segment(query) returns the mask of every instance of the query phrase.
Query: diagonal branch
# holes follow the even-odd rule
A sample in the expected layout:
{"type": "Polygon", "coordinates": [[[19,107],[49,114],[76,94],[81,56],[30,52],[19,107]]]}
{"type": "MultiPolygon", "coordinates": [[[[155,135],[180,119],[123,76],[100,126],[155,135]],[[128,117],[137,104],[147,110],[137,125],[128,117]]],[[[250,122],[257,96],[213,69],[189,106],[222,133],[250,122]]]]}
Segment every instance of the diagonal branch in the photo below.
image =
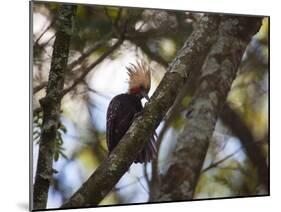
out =
{"type": "Polygon", "coordinates": [[[121,38],[112,46],[103,54],[94,62],[85,69],[83,71],[81,75],[75,79],[73,83],[69,87],[64,89],[62,93],[62,97],[63,96],[73,89],[75,87],[80,83],[81,83],[91,70],[95,67],[101,62],[108,56],[112,53],[123,43],[124,39],[125,38],[121,38]]]}
{"type": "Polygon", "coordinates": [[[162,66],[167,67],[168,65],[168,64],[159,54],[152,52],[146,44],[146,43],[141,40],[135,39],[130,39],[130,41],[136,45],[141,48],[141,49],[150,59],[155,61],[162,65],[162,66]]]}
{"type": "MultiPolygon", "coordinates": [[[[91,70],[99,64],[107,57],[111,54],[123,43],[124,39],[125,38],[120,38],[118,41],[105,52],[96,60],[91,64],[83,70],[79,77],[76,78],[70,86],[61,91],[61,98],[69,92],[74,88],[80,83],[84,81],[86,76],[88,75],[91,70]]],[[[44,82],[37,86],[33,89],[33,93],[35,93],[44,88],[47,84],[47,82],[44,82]]],[[[33,115],[34,115],[41,112],[42,111],[42,107],[39,107],[33,110],[33,115]]]]}
{"type": "Polygon", "coordinates": [[[35,178],[33,197],[33,209],[45,209],[47,201],[49,187],[52,179],[53,171],[52,166],[55,147],[55,142],[59,121],[61,101],[60,94],[64,85],[64,73],[68,58],[70,40],[71,36],[72,21],[76,8],[75,6],[67,5],[63,5],[59,10],[59,16],[56,23],[57,28],[56,37],[54,44],[54,48],[52,56],[51,66],[46,94],[46,96],[40,100],[43,111],[43,118],[42,131],[39,148],[39,153],[35,178]]]}
{"type": "Polygon", "coordinates": [[[39,42],[40,40],[51,27],[53,27],[54,23],[55,24],[57,17],[56,15],[55,18],[54,16],[47,28],[43,30],[43,31],[38,37],[35,41],[34,43],[34,47],[38,45],[40,45],[39,42]]]}
{"type": "Polygon", "coordinates": [[[78,65],[84,60],[88,57],[94,52],[101,47],[112,37],[113,33],[112,31],[111,33],[110,33],[101,40],[97,42],[91,47],[84,52],[81,56],[72,62],[67,66],[68,71],[72,70],[74,67],[78,65]]]}
{"type": "Polygon", "coordinates": [[[42,83],[38,85],[33,88],[33,94],[37,93],[38,92],[42,89],[46,87],[48,84],[48,82],[46,81],[44,82],[42,82],[42,83]]]}
{"type": "MultiPolygon", "coordinates": [[[[94,62],[84,69],[80,76],[75,79],[72,85],[62,91],[61,96],[62,97],[72,90],[75,87],[84,80],[91,70],[104,60],[107,57],[115,51],[123,43],[125,39],[125,35],[127,28],[127,19],[125,19],[124,24],[120,33],[118,40],[114,45],[109,48],[94,62]]],[[[95,51],[103,45],[107,40],[109,38],[113,35],[113,31],[107,35],[104,39],[98,42],[92,47],[89,49],[76,60],[69,64],[66,68],[66,72],[68,72],[90,55],[91,53],[95,51]]],[[[39,85],[38,87],[37,85],[36,92],[45,87],[43,85],[39,85]]]]}
{"type": "Polygon", "coordinates": [[[171,162],[166,174],[161,178],[160,195],[155,201],[164,201],[187,200],[192,199],[207,151],[212,134],[216,123],[217,117],[225,101],[232,82],[235,78],[240,61],[250,39],[257,31],[261,24],[261,18],[223,16],[219,28],[219,37],[216,43],[212,48],[202,72],[200,84],[188,108],[185,125],[182,133],[179,137],[171,162]]]}
{"type": "Polygon", "coordinates": [[[205,172],[211,169],[216,167],[222,163],[229,159],[239,152],[241,149],[240,147],[239,149],[238,149],[232,153],[219,160],[215,162],[214,161],[208,166],[201,171],[201,173],[205,172]]]}
{"type": "Polygon", "coordinates": [[[216,31],[220,19],[219,16],[210,15],[202,18],[198,26],[191,35],[168,68],[168,70],[160,84],[148,103],[146,105],[142,114],[133,123],[125,135],[111,154],[96,170],[84,184],[74,193],[70,199],[61,206],[61,208],[93,206],[99,204],[101,200],[105,197],[124,174],[135,159],[138,153],[149,139],[171,105],[174,101],[177,94],[186,80],[191,71],[200,69],[211,46],[216,41],[217,35],[216,31]]]}
{"type": "Polygon", "coordinates": [[[243,121],[236,112],[232,109],[230,105],[226,104],[225,105],[221,114],[222,121],[228,126],[239,139],[245,150],[247,154],[247,155],[252,163],[257,169],[258,177],[259,180],[261,185],[263,185],[267,193],[269,192],[269,170],[267,165],[266,160],[263,155],[261,149],[254,138],[254,137],[249,129],[243,121]]]}
{"type": "MultiPolygon", "coordinates": [[[[97,42],[91,47],[84,52],[83,51],[82,55],[75,60],[70,63],[66,68],[66,73],[70,73],[73,68],[78,65],[82,62],[94,52],[105,44],[112,35],[114,33],[110,32],[106,37],[101,40],[97,42]]],[[[33,88],[33,94],[37,93],[39,91],[45,87],[47,86],[47,82],[42,82],[42,83],[38,85],[33,88]]],[[[107,51],[103,54],[108,54],[107,51]]],[[[109,50],[110,52],[110,49],[109,50]]]]}

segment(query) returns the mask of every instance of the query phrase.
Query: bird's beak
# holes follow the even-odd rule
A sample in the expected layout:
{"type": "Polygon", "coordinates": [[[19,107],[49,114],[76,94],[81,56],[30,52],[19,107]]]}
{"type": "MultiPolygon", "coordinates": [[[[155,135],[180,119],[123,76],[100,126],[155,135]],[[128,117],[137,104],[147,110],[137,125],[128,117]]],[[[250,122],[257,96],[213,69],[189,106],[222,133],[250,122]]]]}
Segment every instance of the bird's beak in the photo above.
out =
{"type": "Polygon", "coordinates": [[[149,101],[149,97],[147,93],[146,92],[142,90],[141,93],[144,98],[148,101],[149,101]]]}

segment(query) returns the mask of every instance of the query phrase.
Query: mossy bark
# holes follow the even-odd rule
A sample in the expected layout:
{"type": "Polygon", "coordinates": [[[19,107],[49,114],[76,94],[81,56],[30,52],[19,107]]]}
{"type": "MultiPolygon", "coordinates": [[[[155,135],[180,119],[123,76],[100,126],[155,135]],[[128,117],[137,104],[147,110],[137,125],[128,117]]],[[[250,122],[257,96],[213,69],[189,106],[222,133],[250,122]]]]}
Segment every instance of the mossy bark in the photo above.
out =
{"type": "Polygon", "coordinates": [[[199,85],[194,96],[191,101],[186,114],[186,119],[183,131],[179,137],[170,165],[165,175],[161,177],[161,182],[159,196],[153,201],[164,201],[187,200],[192,199],[198,179],[207,151],[212,134],[219,114],[224,104],[232,83],[235,78],[243,54],[251,38],[257,31],[260,27],[262,19],[253,17],[223,16],[219,28],[218,40],[212,48],[203,69],[199,85]]]}
{"type": "Polygon", "coordinates": [[[47,88],[45,97],[40,100],[43,111],[43,117],[42,132],[39,144],[39,154],[37,163],[37,167],[34,186],[33,189],[33,209],[45,209],[47,203],[49,187],[52,179],[53,171],[52,167],[55,148],[55,140],[59,123],[61,100],[61,93],[63,89],[65,72],[68,58],[72,26],[72,21],[76,7],[71,5],[63,5],[59,10],[59,15],[56,24],[56,38],[54,43],[50,70],[47,88]]]}
{"type": "Polygon", "coordinates": [[[78,190],[72,197],[61,206],[63,208],[76,207],[95,206],[99,204],[101,200],[105,197],[124,174],[135,159],[138,153],[149,139],[160,122],[165,115],[169,108],[173,103],[177,95],[188,76],[191,71],[200,70],[212,44],[216,41],[217,35],[217,28],[221,17],[212,15],[203,17],[195,30],[187,40],[184,45],[168,68],[168,70],[160,84],[150,100],[145,106],[143,113],[136,119],[118,145],[110,155],[97,169],[83,185],[78,190]]]}

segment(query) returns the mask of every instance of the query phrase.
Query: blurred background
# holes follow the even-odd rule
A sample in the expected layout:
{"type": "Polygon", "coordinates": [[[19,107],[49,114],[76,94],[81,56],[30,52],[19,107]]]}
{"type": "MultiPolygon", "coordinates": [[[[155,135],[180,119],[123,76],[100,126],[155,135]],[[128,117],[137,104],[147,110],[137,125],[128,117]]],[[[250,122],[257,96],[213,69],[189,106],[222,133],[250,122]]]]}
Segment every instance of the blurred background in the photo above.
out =
{"type": "MultiPolygon", "coordinates": [[[[180,11],[168,11],[137,8],[128,8],[108,7],[93,5],[78,5],[73,28],[67,72],[65,78],[65,92],[62,102],[60,120],[61,124],[56,141],[56,150],[53,167],[56,171],[49,191],[47,208],[57,208],[67,199],[85,182],[107,155],[105,131],[106,113],[109,102],[116,95],[126,92],[128,87],[126,66],[140,58],[146,60],[152,68],[152,85],[149,96],[154,92],[165,73],[166,68],[196,26],[203,13],[196,13],[180,11]]],[[[232,134],[232,130],[219,119],[214,132],[196,190],[195,199],[209,198],[247,196],[264,194],[259,184],[256,168],[251,163],[239,139],[232,134]]],[[[269,22],[268,18],[264,18],[260,31],[254,36],[243,57],[237,77],[233,84],[227,100],[229,104],[233,107],[252,134],[268,164],[268,81],[269,77],[268,62],[268,34],[269,22]]],[[[35,175],[38,153],[38,142],[40,137],[42,120],[42,112],[40,108],[39,99],[45,96],[45,89],[48,78],[55,35],[55,24],[60,4],[35,2],[33,9],[33,71],[32,75],[33,91],[33,177],[35,175]]],[[[111,192],[102,202],[103,205],[114,204],[139,203],[149,201],[152,164],[133,164],[111,192]]],[[[194,92],[188,92],[180,103],[181,109],[168,120],[164,120],[156,130],[161,144],[157,160],[158,166],[158,174],[165,172],[178,137],[184,122],[185,110],[194,92]]]]}

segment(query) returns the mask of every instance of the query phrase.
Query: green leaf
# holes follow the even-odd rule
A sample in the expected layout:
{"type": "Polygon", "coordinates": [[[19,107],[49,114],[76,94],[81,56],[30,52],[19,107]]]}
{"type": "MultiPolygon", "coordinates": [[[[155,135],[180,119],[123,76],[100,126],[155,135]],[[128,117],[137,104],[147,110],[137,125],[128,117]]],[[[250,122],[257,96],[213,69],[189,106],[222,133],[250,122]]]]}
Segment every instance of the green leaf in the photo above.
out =
{"type": "Polygon", "coordinates": [[[60,151],[59,152],[59,153],[63,158],[68,159],[68,158],[65,154],[64,152],[60,151]]]}
{"type": "Polygon", "coordinates": [[[62,123],[60,129],[63,133],[67,133],[67,129],[62,123]]]}
{"type": "Polygon", "coordinates": [[[119,8],[115,7],[107,7],[105,8],[109,17],[115,20],[118,14],[119,8]]]}
{"type": "Polygon", "coordinates": [[[182,104],[186,109],[189,104],[191,100],[191,96],[185,96],[182,101],[182,104]]]}
{"type": "Polygon", "coordinates": [[[54,157],[54,161],[57,162],[59,158],[59,152],[57,151],[55,151],[54,157]]]}
{"type": "Polygon", "coordinates": [[[63,140],[60,132],[58,130],[57,137],[57,142],[58,146],[61,146],[63,144],[63,140]]]}
{"type": "Polygon", "coordinates": [[[180,115],[174,119],[172,123],[172,127],[175,129],[181,129],[181,128],[183,125],[185,120],[184,117],[183,117],[180,115]]]}

